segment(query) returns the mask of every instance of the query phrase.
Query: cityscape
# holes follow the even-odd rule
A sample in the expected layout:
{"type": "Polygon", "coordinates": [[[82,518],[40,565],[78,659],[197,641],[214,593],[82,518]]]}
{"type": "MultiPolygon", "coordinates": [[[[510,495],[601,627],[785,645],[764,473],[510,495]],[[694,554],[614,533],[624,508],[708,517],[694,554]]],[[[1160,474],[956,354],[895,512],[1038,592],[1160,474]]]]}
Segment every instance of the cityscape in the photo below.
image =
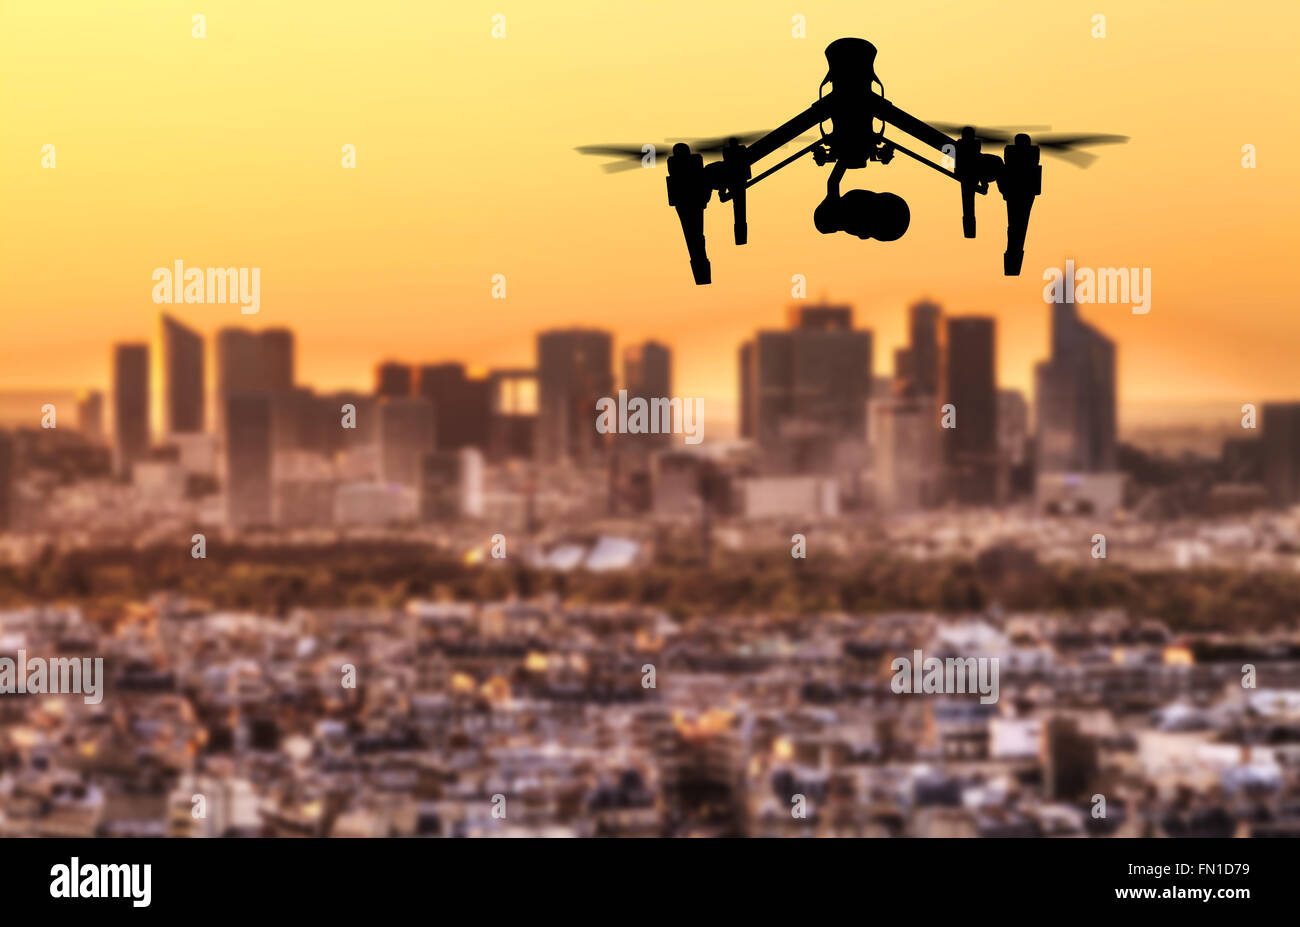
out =
{"type": "Polygon", "coordinates": [[[539,331],[533,366],[478,370],[474,360],[376,360],[372,389],[324,392],[298,381],[293,330],[229,326],[206,338],[172,310],[159,314],[153,341],[109,344],[110,390],[3,398],[17,413],[0,434],[0,657],[0,731],[0,836],[859,836],[1300,836],[1300,638],[1293,621],[1300,576],[1300,401],[1242,406],[1242,428],[1210,454],[1136,447],[1118,437],[1117,347],[1070,301],[1046,305],[1051,334],[1029,394],[998,386],[996,320],[921,300],[907,307],[908,342],[884,365],[850,305],[796,300],[783,328],[761,328],[734,349],[738,435],[711,428],[711,406],[675,392],[672,346],[654,339],[622,346],[598,327],[539,331]],[[953,670],[977,663],[994,687],[952,686],[953,670]],[[633,427],[637,400],[665,427],[633,427]],[[615,427],[597,427],[602,402],[620,405],[615,427]],[[670,425],[695,408],[698,440],[670,425]]]}

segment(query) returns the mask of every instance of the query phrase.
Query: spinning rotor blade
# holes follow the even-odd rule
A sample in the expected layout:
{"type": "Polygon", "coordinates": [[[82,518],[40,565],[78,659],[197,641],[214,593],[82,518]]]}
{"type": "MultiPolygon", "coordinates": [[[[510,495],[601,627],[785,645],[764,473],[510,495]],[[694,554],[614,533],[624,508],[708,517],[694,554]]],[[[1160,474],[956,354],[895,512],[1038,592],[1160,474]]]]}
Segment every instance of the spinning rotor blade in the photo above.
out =
{"type": "MultiPolygon", "coordinates": [[[[995,127],[975,127],[976,137],[984,141],[1002,144],[1012,143],[1016,134],[1021,132],[1030,133],[1032,142],[1046,153],[1061,158],[1082,168],[1086,168],[1097,159],[1098,155],[1075,150],[1076,148],[1107,144],[1121,144],[1131,140],[1127,135],[1088,133],[1062,133],[1034,136],[1032,132],[1050,129],[1050,126],[999,126],[995,127]]],[[[955,123],[933,122],[933,126],[941,131],[959,136],[964,126],[955,123]]]]}

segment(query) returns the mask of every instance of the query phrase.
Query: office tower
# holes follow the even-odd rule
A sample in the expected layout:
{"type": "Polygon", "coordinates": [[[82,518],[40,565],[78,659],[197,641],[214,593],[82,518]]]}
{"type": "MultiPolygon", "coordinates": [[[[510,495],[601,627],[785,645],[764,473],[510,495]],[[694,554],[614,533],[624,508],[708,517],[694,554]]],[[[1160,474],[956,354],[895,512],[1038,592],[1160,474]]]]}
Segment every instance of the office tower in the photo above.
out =
{"type": "Polygon", "coordinates": [[[605,331],[583,329],[545,331],[537,336],[538,419],[536,447],[539,460],[546,463],[567,460],[582,464],[592,462],[605,437],[596,431],[596,403],[601,398],[614,396],[612,365],[612,336],[605,331]]]}
{"type": "Polygon", "coordinates": [[[814,470],[828,466],[837,442],[866,441],[867,405],[872,389],[872,332],[852,329],[852,309],[846,306],[810,306],[791,309],[791,328],[783,331],[760,331],[741,350],[741,423],[745,433],[759,444],[773,469],[814,470]]]}
{"type": "Polygon", "coordinates": [[[945,364],[944,360],[945,348],[941,324],[942,310],[938,304],[921,300],[909,307],[909,347],[902,352],[902,358],[897,353],[895,377],[902,380],[901,391],[910,395],[938,396],[942,393],[941,382],[945,364]]]}
{"type": "Polygon", "coordinates": [[[739,347],[738,358],[739,437],[752,440],[756,438],[754,422],[757,414],[755,405],[754,384],[752,378],[754,346],[752,341],[746,341],[739,347]]]}
{"type": "Polygon", "coordinates": [[[14,438],[9,432],[0,430],[0,531],[6,531],[14,527],[15,518],[14,489],[16,467],[14,438]]]}
{"type": "Polygon", "coordinates": [[[86,439],[94,444],[104,440],[104,398],[103,393],[97,390],[88,390],[82,392],[78,397],[78,428],[86,439]]]}
{"type": "Polygon", "coordinates": [[[392,361],[387,361],[378,365],[375,370],[375,395],[383,397],[408,397],[412,395],[413,389],[413,371],[410,365],[392,361]]]}
{"type": "Polygon", "coordinates": [[[875,451],[876,506],[885,511],[910,511],[930,507],[940,502],[942,491],[942,473],[939,442],[939,430],[933,396],[899,396],[872,401],[872,432],[875,451]]]}
{"type": "Polygon", "coordinates": [[[237,393],[226,398],[224,416],[227,432],[225,452],[226,460],[226,486],[229,526],[237,529],[269,526],[272,522],[272,399],[266,392],[237,393]]]}
{"type": "Polygon", "coordinates": [[[999,451],[1001,458],[1014,468],[1025,462],[1027,455],[1027,442],[1029,431],[1029,413],[1027,401],[1021,391],[1010,389],[999,389],[997,395],[997,427],[999,451]]]}
{"type": "Polygon", "coordinates": [[[943,400],[955,408],[955,428],[940,428],[944,464],[947,469],[951,494],[957,501],[968,504],[991,504],[997,501],[999,492],[999,470],[995,360],[995,323],[991,317],[953,317],[947,320],[946,374],[943,378],[943,400]]]}
{"type": "Polygon", "coordinates": [[[154,366],[151,394],[154,405],[154,433],[161,438],[175,434],[202,433],[205,424],[204,403],[204,344],[201,335],[166,314],[160,314],[152,358],[154,366]]]}
{"type": "Polygon", "coordinates": [[[150,446],[149,417],[150,413],[149,392],[149,347],[145,344],[119,344],[114,347],[113,368],[114,464],[118,474],[129,475],[131,464],[147,456],[150,446]]]}
{"type": "Polygon", "coordinates": [[[532,459],[535,455],[538,400],[537,371],[516,369],[497,369],[489,373],[490,418],[489,455],[493,460],[516,459],[532,459]]]}
{"type": "Polygon", "coordinates": [[[1052,314],[1051,357],[1036,367],[1037,473],[1090,473],[1114,471],[1116,467],[1116,363],[1114,342],[1078,318],[1074,302],[1053,303],[1052,314]]]}
{"type": "MultiPolygon", "coordinates": [[[[218,332],[216,338],[216,399],[218,430],[225,435],[224,412],[227,398],[238,394],[263,393],[282,395],[293,390],[294,372],[294,340],[292,332],[286,329],[269,329],[259,332],[237,328],[225,328],[218,332]]],[[[292,415],[292,407],[277,407],[273,404],[273,435],[276,431],[274,421],[287,421],[292,415]]]]}
{"type": "Polygon", "coordinates": [[[283,328],[269,328],[258,334],[262,369],[263,388],[274,391],[287,392],[294,388],[295,378],[295,356],[294,337],[291,330],[283,328]]]}
{"type": "MultiPolygon", "coordinates": [[[[667,346],[655,341],[628,346],[623,352],[623,379],[629,400],[640,397],[648,402],[655,399],[672,398],[671,365],[671,351],[667,346]]],[[[619,448],[630,448],[642,454],[664,446],[673,439],[669,433],[622,435],[615,446],[619,448]]]]}
{"type": "Polygon", "coordinates": [[[418,367],[415,393],[431,402],[436,430],[436,446],[441,450],[454,450],[466,447],[487,448],[490,440],[492,385],[488,378],[468,378],[462,365],[457,363],[434,364],[418,367]]]}
{"type": "Polygon", "coordinates": [[[466,447],[453,451],[440,451],[424,455],[422,466],[422,479],[420,505],[422,521],[441,521],[481,517],[483,513],[483,461],[481,452],[477,448],[466,447]]]}
{"type": "Polygon", "coordinates": [[[630,397],[638,396],[648,398],[672,396],[671,349],[660,343],[652,340],[626,347],[623,353],[625,387],[630,397]]]}
{"type": "Polygon", "coordinates": [[[1265,487],[1270,501],[1275,506],[1288,507],[1300,501],[1300,403],[1267,403],[1261,409],[1261,452],[1265,487]]]}
{"type": "Polygon", "coordinates": [[[377,409],[380,464],[380,477],[385,482],[418,491],[422,485],[424,456],[435,451],[435,439],[432,404],[426,399],[419,397],[386,396],[379,401],[377,409]]]}

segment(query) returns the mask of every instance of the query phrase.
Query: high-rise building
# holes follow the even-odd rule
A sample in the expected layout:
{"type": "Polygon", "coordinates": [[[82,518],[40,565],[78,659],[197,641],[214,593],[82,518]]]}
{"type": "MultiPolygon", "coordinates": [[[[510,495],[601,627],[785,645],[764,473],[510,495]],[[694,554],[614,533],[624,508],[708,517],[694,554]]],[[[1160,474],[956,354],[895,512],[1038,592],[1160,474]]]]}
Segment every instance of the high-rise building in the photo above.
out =
{"type": "Polygon", "coordinates": [[[229,395],[224,400],[227,437],[225,450],[228,523],[232,528],[264,527],[272,523],[273,488],[272,483],[272,397],[264,391],[229,395]]]}
{"type": "Polygon", "coordinates": [[[440,451],[424,455],[420,504],[422,520],[439,521],[481,517],[484,510],[483,479],[483,459],[480,451],[470,446],[453,451],[440,451]]]}
{"type": "MultiPolygon", "coordinates": [[[[294,390],[294,339],[291,330],[279,328],[267,329],[260,332],[237,328],[225,328],[218,332],[216,338],[216,402],[218,430],[225,435],[224,412],[227,398],[237,394],[266,393],[281,396],[294,390]]],[[[273,436],[276,432],[275,423],[293,417],[290,410],[273,402],[273,436]]]]}
{"type": "Polygon", "coordinates": [[[415,393],[430,401],[436,427],[436,446],[441,450],[454,450],[466,447],[487,448],[490,440],[492,385],[489,379],[468,377],[460,363],[445,363],[418,367],[415,393]]]}
{"type": "Polygon", "coordinates": [[[875,455],[875,490],[877,507],[887,511],[909,511],[931,507],[941,501],[942,478],[937,411],[932,397],[925,395],[902,395],[871,401],[872,432],[875,455]]]}
{"type": "Polygon", "coordinates": [[[1110,472],[1116,469],[1116,356],[1113,342],[1078,317],[1075,304],[1068,301],[1054,304],[1052,316],[1051,357],[1037,366],[1035,397],[1038,473],[1068,473],[1110,472]]]}
{"type": "Polygon", "coordinates": [[[204,392],[204,342],[201,336],[169,315],[160,314],[153,353],[154,373],[151,395],[154,403],[154,433],[161,438],[175,434],[201,433],[205,425],[204,392]]]}
{"type": "Polygon", "coordinates": [[[1270,403],[1263,405],[1261,419],[1261,451],[1265,487],[1271,504],[1282,507],[1288,507],[1300,501],[1300,402],[1270,403]]]}
{"type": "Polygon", "coordinates": [[[596,404],[599,399],[613,396],[612,337],[608,332],[587,329],[545,331],[537,336],[538,418],[536,440],[537,459],[547,463],[566,459],[579,463],[590,463],[602,445],[603,436],[596,430],[596,404]]]}
{"type": "Polygon", "coordinates": [[[15,443],[13,437],[9,432],[0,430],[0,531],[10,530],[14,525],[15,508],[14,503],[15,465],[15,443]]]}
{"type": "Polygon", "coordinates": [[[938,396],[942,394],[942,377],[945,371],[945,346],[943,336],[941,307],[933,302],[921,301],[909,306],[909,346],[903,353],[901,369],[896,362],[896,378],[903,380],[899,391],[907,395],[938,396]]]}
{"type": "Polygon", "coordinates": [[[411,365],[393,361],[385,361],[377,366],[375,370],[375,394],[382,397],[410,397],[413,392],[413,370],[411,365]]]}
{"type": "Polygon", "coordinates": [[[872,332],[853,329],[851,307],[816,305],[791,309],[791,329],[780,331],[759,331],[741,350],[741,432],[757,442],[774,469],[815,470],[826,466],[838,441],[866,442],[867,405],[872,389],[872,332]]]}
{"type": "Polygon", "coordinates": [[[489,437],[489,455],[493,460],[514,459],[532,459],[535,455],[538,403],[537,371],[522,369],[495,369],[488,376],[491,417],[489,437]]]}
{"type": "Polygon", "coordinates": [[[132,464],[148,455],[150,444],[149,417],[150,413],[149,392],[149,347],[145,344],[119,344],[114,347],[113,372],[114,462],[118,474],[128,475],[132,464]]]}
{"type": "Polygon", "coordinates": [[[1029,433],[1029,409],[1024,395],[1020,391],[1012,389],[999,389],[997,396],[997,424],[999,452],[1003,460],[1013,467],[1017,467],[1025,462],[1027,455],[1027,441],[1029,433]]]}
{"type": "Polygon", "coordinates": [[[100,443],[104,437],[104,397],[102,392],[98,390],[86,390],[78,395],[78,428],[86,439],[93,443],[100,443]]]}
{"type": "MultiPolygon", "coordinates": [[[[649,401],[659,398],[669,398],[673,397],[672,386],[671,351],[667,346],[655,341],[647,341],[626,347],[623,352],[623,379],[629,400],[639,398],[649,401]]],[[[617,446],[636,448],[647,452],[663,446],[672,440],[668,433],[621,436],[617,446]]]]}
{"type": "Polygon", "coordinates": [[[424,457],[435,450],[435,437],[432,404],[422,397],[407,397],[388,396],[381,399],[377,408],[381,479],[386,483],[395,484],[418,492],[423,482],[424,457]]]}
{"type": "Polygon", "coordinates": [[[946,373],[943,378],[944,400],[955,408],[955,428],[940,428],[944,462],[947,469],[951,493],[958,501],[969,504],[991,504],[998,501],[1000,487],[997,420],[997,398],[995,364],[995,323],[991,317],[951,317],[947,321],[946,373]]]}

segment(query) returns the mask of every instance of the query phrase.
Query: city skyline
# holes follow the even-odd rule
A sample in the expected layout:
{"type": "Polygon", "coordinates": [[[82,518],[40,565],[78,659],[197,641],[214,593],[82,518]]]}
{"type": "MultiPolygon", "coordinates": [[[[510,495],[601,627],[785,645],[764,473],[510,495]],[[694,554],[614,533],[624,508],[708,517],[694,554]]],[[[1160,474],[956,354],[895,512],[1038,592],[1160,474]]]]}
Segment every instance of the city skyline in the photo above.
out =
{"type": "MultiPolygon", "coordinates": [[[[153,324],[152,269],[187,265],[262,268],[260,314],[240,319],[238,305],[170,306],[180,322],[203,332],[241,321],[294,328],[302,346],[304,380],[330,389],[362,386],[373,359],[414,349],[421,356],[475,357],[483,366],[518,366],[539,327],[608,326],[620,342],[655,338],[673,347],[681,391],[731,400],[735,368],[717,359],[756,327],[778,320],[799,273],[810,296],[852,303],[884,352],[904,343],[901,310],[926,294],[955,312],[992,315],[1000,326],[999,383],[1027,390],[1047,339],[1042,272],[1072,256],[1082,264],[1150,267],[1155,291],[1149,315],[1120,306],[1089,306],[1085,318],[1120,346],[1120,405],[1169,397],[1258,401],[1300,394],[1289,346],[1300,337],[1284,256],[1295,251],[1300,193],[1283,172],[1300,128],[1272,114],[1288,110],[1289,37],[1300,31],[1300,12],[1290,5],[1259,5],[1225,20],[1213,8],[1171,19],[1159,2],[1133,3],[1095,39],[1089,11],[1021,3],[953,12],[924,2],[886,11],[807,9],[806,39],[792,38],[791,9],[773,2],[693,10],[695,28],[683,30],[645,6],[611,11],[589,0],[508,12],[506,39],[491,38],[492,7],[471,3],[449,10],[399,2],[362,20],[316,10],[311,30],[290,12],[234,0],[209,9],[209,37],[200,41],[167,13],[124,18],[91,6],[71,25],[41,4],[9,5],[0,42],[7,136],[0,153],[0,197],[10,218],[0,230],[0,276],[10,282],[0,323],[0,389],[107,383],[101,345],[111,338],[147,340],[153,324]],[[608,176],[572,147],[604,140],[661,144],[665,138],[768,128],[815,97],[828,41],[848,34],[873,40],[888,95],[922,116],[1131,134],[1087,170],[1047,158],[1020,278],[999,276],[1001,201],[979,196],[980,239],[958,240],[959,196],[911,163],[862,180],[907,197],[914,219],[907,237],[893,244],[822,237],[810,222],[825,176],[801,164],[764,183],[751,208],[749,245],[715,249],[718,283],[693,287],[675,217],[665,203],[663,166],[608,176]],[[1176,159],[1205,105],[1198,88],[1208,65],[1234,97],[1213,144],[1176,159]],[[1037,56],[1035,81],[1011,84],[997,68],[971,69],[960,44],[977,35],[991,60],[1016,60],[1051,36],[1058,54],[1037,56]],[[636,34],[613,55],[605,40],[614,33],[636,34]],[[57,148],[57,168],[40,166],[45,144],[57,148]],[[355,146],[356,168],[341,167],[344,145],[355,146]],[[495,274],[506,278],[506,299],[492,298],[495,274]],[[1257,167],[1243,167],[1243,145],[1258,150],[1257,167]],[[335,49],[353,63],[340,72],[335,49]],[[565,105],[535,106],[532,95],[565,105]]],[[[705,234],[720,241],[730,233],[724,213],[709,214],[705,234]]]]}

